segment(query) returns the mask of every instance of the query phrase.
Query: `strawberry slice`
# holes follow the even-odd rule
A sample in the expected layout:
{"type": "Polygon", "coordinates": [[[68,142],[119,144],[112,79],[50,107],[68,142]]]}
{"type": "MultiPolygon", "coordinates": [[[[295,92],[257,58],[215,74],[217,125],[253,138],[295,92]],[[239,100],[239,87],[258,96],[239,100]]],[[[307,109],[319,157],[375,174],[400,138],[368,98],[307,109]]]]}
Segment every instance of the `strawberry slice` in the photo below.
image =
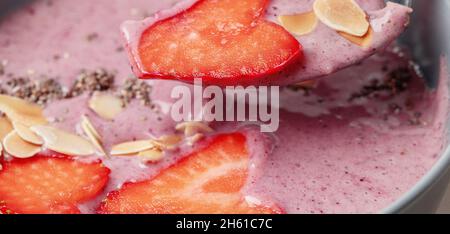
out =
{"type": "Polygon", "coordinates": [[[152,179],[142,182],[125,184],[120,190],[110,193],[100,206],[98,212],[102,214],[144,214],[148,213],[161,214],[168,214],[229,213],[241,213],[245,214],[252,213],[281,213],[280,209],[274,206],[252,205],[247,203],[243,197],[241,191],[246,181],[248,172],[249,156],[246,146],[246,138],[241,134],[222,135],[217,137],[206,147],[186,157],[171,167],[162,171],[152,179]]]}
{"type": "Polygon", "coordinates": [[[50,157],[40,155],[29,159],[15,159],[10,162],[3,163],[3,169],[0,173],[0,212],[6,214],[76,214],[80,212],[77,206],[79,203],[87,201],[96,197],[103,189],[107,183],[110,170],[102,165],[99,161],[88,164],[76,161],[66,156],[50,157]]]}
{"type": "Polygon", "coordinates": [[[300,57],[302,49],[298,41],[281,26],[265,20],[262,17],[269,0],[200,0],[188,9],[174,16],[158,21],[142,32],[136,51],[131,47],[133,69],[139,78],[152,78],[175,79],[192,82],[194,78],[202,78],[205,83],[222,84],[238,84],[245,79],[263,77],[278,72],[293,61],[300,57]]]}

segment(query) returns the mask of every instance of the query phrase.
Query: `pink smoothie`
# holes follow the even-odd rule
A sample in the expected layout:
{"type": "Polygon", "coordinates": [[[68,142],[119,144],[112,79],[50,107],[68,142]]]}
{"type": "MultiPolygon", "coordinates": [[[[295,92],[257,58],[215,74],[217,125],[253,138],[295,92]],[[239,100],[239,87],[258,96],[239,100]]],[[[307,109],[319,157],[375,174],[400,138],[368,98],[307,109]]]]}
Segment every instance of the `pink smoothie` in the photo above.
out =
{"type": "MultiPolygon", "coordinates": [[[[284,88],[281,93],[281,119],[279,132],[264,135],[251,123],[212,123],[213,127],[219,132],[243,131],[247,136],[251,154],[250,176],[243,195],[250,201],[275,202],[288,213],[374,213],[382,210],[414,186],[439,158],[446,144],[445,131],[448,102],[448,91],[444,84],[437,90],[428,90],[403,51],[397,48],[392,48],[361,63],[327,77],[310,90],[299,88],[284,88]]],[[[0,20],[0,61],[4,66],[4,72],[0,74],[0,84],[17,77],[28,77],[32,79],[55,78],[68,89],[82,69],[89,71],[102,68],[114,74],[117,87],[133,75],[123,47],[120,25],[125,20],[131,19],[140,20],[159,11],[173,7],[179,1],[173,0],[156,1],[148,0],[35,0],[0,20]]],[[[54,125],[73,132],[79,132],[78,124],[82,114],[87,114],[101,134],[107,150],[113,145],[129,140],[160,136],[174,132],[175,123],[169,115],[170,106],[174,101],[169,96],[172,88],[183,84],[167,81],[148,81],[153,88],[151,95],[153,108],[134,101],[113,121],[106,121],[95,115],[87,106],[89,98],[87,94],[50,103],[46,108],[46,114],[54,125]]],[[[119,188],[124,182],[148,179],[175,162],[186,152],[195,150],[187,146],[173,152],[158,164],[144,164],[135,158],[102,158],[104,164],[112,170],[109,183],[104,193],[95,200],[79,206],[84,213],[91,213],[108,192],[119,188]]],[[[268,17],[281,11],[303,11],[298,1],[274,0],[271,4],[279,7],[269,9],[268,17]]],[[[343,63],[320,59],[324,63],[311,63],[312,67],[325,65],[330,73],[343,63]],[[334,66],[328,67],[327,62],[333,62],[334,66]]],[[[377,10],[383,5],[367,3],[374,1],[359,1],[368,10],[377,10]]],[[[335,48],[341,50],[347,45],[349,52],[356,48],[342,40],[335,48]]],[[[385,37],[391,41],[402,30],[398,29],[385,37]]],[[[353,52],[356,60],[369,54],[353,52]]],[[[323,47],[317,46],[324,49],[333,47],[330,41],[323,47]]],[[[336,58],[340,56],[338,52],[333,52],[336,58]]]]}

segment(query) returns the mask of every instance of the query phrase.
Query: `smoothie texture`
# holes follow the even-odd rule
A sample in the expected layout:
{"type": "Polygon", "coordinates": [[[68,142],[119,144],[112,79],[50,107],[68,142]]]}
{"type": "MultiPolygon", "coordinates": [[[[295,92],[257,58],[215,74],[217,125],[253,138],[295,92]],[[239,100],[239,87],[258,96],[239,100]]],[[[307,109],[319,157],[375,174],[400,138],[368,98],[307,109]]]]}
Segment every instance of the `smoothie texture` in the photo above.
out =
{"type": "MultiPolygon", "coordinates": [[[[447,145],[446,130],[448,104],[447,73],[444,66],[441,83],[437,89],[428,88],[416,65],[409,59],[408,50],[394,45],[388,46],[406,27],[410,9],[390,2],[386,7],[382,1],[357,0],[362,8],[368,11],[374,32],[373,45],[365,49],[351,43],[324,25],[319,25],[314,33],[297,38],[305,48],[305,64],[277,75],[285,78],[268,78],[268,84],[292,83],[335,72],[323,78],[312,87],[293,85],[282,87],[280,105],[280,129],[272,134],[261,133],[255,122],[214,122],[209,126],[215,130],[206,137],[237,131],[245,135],[249,158],[248,175],[242,193],[246,201],[257,204],[274,204],[286,213],[378,213],[413,187],[433,166],[447,145]]],[[[0,92],[38,103],[45,107],[45,115],[51,126],[76,134],[81,134],[80,122],[84,116],[89,117],[101,137],[105,151],[109,152],[114,145],[129,141],[176,134],[177,123],[170,117],[170,108],[175,101],[169,96],[174,87],[191,85],[173,81],[154,80],[138,82],[130,67],[120,25],[127,20],[141,21],[156,13],[177,11],[189,1],[169,0],[160,1],[146,0],[34,0],[0,18],[0,92]],[[92,96],[100,92],[119,97],[125,105],[110,121],[93,112],[91,104],[92,96]],[[37,89],[46,98],[36,98],[29,95],[37,89]],[[39,87],[44,84],[46,88],[45,93],[39,87]]],[[[104,190],[96,197],[77,206],[82,213],[95,213],[107,194],[120,188],[127,182],[137,182],[150,179],[200,147],[195,144],[182,146],[169,152],[158,163],[146,163],[136,157],[92,156],[76,158],[83,162],[101,161],[110,171],[104,190]]],[[[300,13],[310,11],[314,1],[304,0],[272,0],[265,17],[276,23],[278,15],[300,13]]],[[[128,22],[126,28],[132,37],[133,30],[128,22]]]]}

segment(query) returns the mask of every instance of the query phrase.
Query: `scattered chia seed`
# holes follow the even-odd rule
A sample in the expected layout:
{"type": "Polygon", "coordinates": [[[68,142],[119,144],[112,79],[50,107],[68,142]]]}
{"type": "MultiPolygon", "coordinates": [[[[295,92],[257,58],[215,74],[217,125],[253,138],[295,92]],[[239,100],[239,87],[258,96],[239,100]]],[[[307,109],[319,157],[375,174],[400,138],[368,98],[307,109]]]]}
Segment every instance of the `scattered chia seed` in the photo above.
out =
{"type": "Polygon", "coordinates": [[[2,85],[0,92],[32,102],[41,105],[45,105],[52,101],[60,99],[66,97],[61,86],[58,82],[53,79],[45,79],[32,81],[27,78],[15,78],[10,80],[9,80],[2,85]]]}
{"type": "Polygon", "coordinates": [[[88,35],[87,36],[86,38],[88,42],[91,42],[95,40],[99,37],[98,33],[92,33],[88,35]]]}
{"type": "Polygon", "coordinates": [[[402,107],[397,104],[393,103],[391,103],[390,105],[389,103],[389,108],[391,112],[392,113],[396,114],[400,114],[403,109],[402,107]]]}
{"type": "Polygon", "coordinates": [[[382,93],[386,93],[390,96],[394,96],[399,93],[406,91],[409,85],[409,84],[413,77],[412,71],[407,67],[402,67],[388,73],[383,81],[377,80],[373,80],[370,85],[363,86],[362,90],[357,93],[352,94],[349,100],[350,101],[361,98],[374,98],[378,97],[382,93]]]}
{"type": "Polygon", "coordinates": [[[111,73],[110,73],[103,69],[98,69],[92,72],[88,72],[84,71],[79,75],[68,96],[71,97],[75,97],[80,95],[85,92],[92,93],[96,91],[107,91],[113,87],[114,81],[115,76],[111,73]]]}
{"type": "Polygon", "coordinates": [[[151,103],[150,95],[152,90],[152,87],[144,81],[133,78],[129,79],[120,87],[115,87],[114,84],[115,75],[114,74],[103,69],[98,69],[90,72],[83,71],[78,75],[77,79],[72,87],[69,91],[66,91],[57,80],[43,77],[41,79],[35,80],[28,78],[15,78],[11,73],[11,76],[8,75],[9,80],[0,81],[0,94],[8,95],[20,98],[44,106],[53,101],[68,98],[76,97],[86,92],[90,94],[97,91],[115,91],[118,96],[123,100],[125,104],[129,104],[133,100],[139,100],[141,104],[149,107],[153,110],[157,112],[157,106],[151,103]]]}
{"type": "Polygon", "coordinates": [[[133,78],[135,79],[130,79],[125,82],[121,89],[119,94],[121,99],[125,102],[124,103],[128,104],[134,99],[140,100],[142,104],[147,106],[151,104],[150,93],[151,95],[152,88],[149,84],[144,81],[140,80],[133,78]]]}
{"type": "Polygon", "coordinates": [[[416,126],[424,124],[424,123],[421,118],[423,114],[420,112],[416,112],[412,115],[414,116],[410,118],[409,121],[410,124],[416,126]]]}

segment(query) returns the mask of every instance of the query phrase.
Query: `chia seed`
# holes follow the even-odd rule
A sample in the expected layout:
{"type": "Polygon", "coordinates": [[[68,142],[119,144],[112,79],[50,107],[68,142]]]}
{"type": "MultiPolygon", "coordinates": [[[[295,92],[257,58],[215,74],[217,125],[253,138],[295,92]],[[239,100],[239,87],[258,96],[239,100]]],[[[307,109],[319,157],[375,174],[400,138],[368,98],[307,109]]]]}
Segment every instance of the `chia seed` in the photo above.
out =
{"type": "Polygon", "coordinates": [[[91,42],[95,40],[99,37],[98,33],[92,33],[88,35],[87,36],[86,38],[88,42],[91,42]]]}
{"type": "Polygon", "coordinates": [[[37,80],[31,79],[28,77],[21,77],[17,78],[8,74],[8,79],[0,82],[0,94],[10,95],[31,102],[44,106],[53,101],[80,96],[84,93],[92,94],[97,91],[113,91],[122,99],[125,104],[129,104],[133,100],[138,100],[143,105],[147,106],[157,112],[157,106],[151,103],[150,95],[152,91],[152,86],[145,82],[136,78],[132,78],[128,80],[120,87],[115,87],[114,84],[115,75],[103,69],[98,69],[90,72],[82,71],[79,75],[73,85],[67,92],[56,79],[50,79],[43,77],[37,80]]]}
{"type": "Polygon", "coordinates": [[[0,76],[4,75],[5,73],[5,67],[3,63],[0,63],[0,76]]]}
{"type": "Polygon", "coordinates": [[[124,103],[128,104],[134,99],[140,100],[142,104],[147,106],[151,104],[150,93],[151,95],[152,88],[149,84],[144,81],[136,79],[128,79],[124,84],[121,89],[119,94],[121,99],[125,102],[124,103]]]}
{"type": "Polygon", "coordinates": [[[397,69],[390,72],[386,76],[382,81],[378,80],[374,80],[368,85],[363,86],[363,88],[357,93],[352,94],[349,100],[350,101],[361,98],[374,98],[379,97],[381,93],[385,93],[392,97],[402,92],[406,91],[413,77],[412,71],[407,67],[401,67],[397,69]]]}
{"type": "Polygon", "coordinates": [[[423,114],[420,112],[415,112],[411,118],[409,119],[409,123],[412,125],[416,126],[424,124],[424,121],[423,123],[422,118],[423,114]]]}
{"type": "Polygon", "coordinates": [[[82,71],[75,82],[69,93],[68,97],[75,97],[80,95],[85,92],[87,92],[91,94],[96,91],[107,91],[113,87],[114,81],[115,76],[111,73],[110,73],[103,69],[98,69],[92,72],[82,71]]]}
{"type": "Polygon", "coordinates": [[[2,84],[0,93],[6,94],[32,102],[41,105],[45,105],[52,101],[64,98],[65,94],[61,86],[58,82],[53,79],[44,79],[32,81],[27,78],[16,78],[9,80],[4,84],[2,84]]]}

